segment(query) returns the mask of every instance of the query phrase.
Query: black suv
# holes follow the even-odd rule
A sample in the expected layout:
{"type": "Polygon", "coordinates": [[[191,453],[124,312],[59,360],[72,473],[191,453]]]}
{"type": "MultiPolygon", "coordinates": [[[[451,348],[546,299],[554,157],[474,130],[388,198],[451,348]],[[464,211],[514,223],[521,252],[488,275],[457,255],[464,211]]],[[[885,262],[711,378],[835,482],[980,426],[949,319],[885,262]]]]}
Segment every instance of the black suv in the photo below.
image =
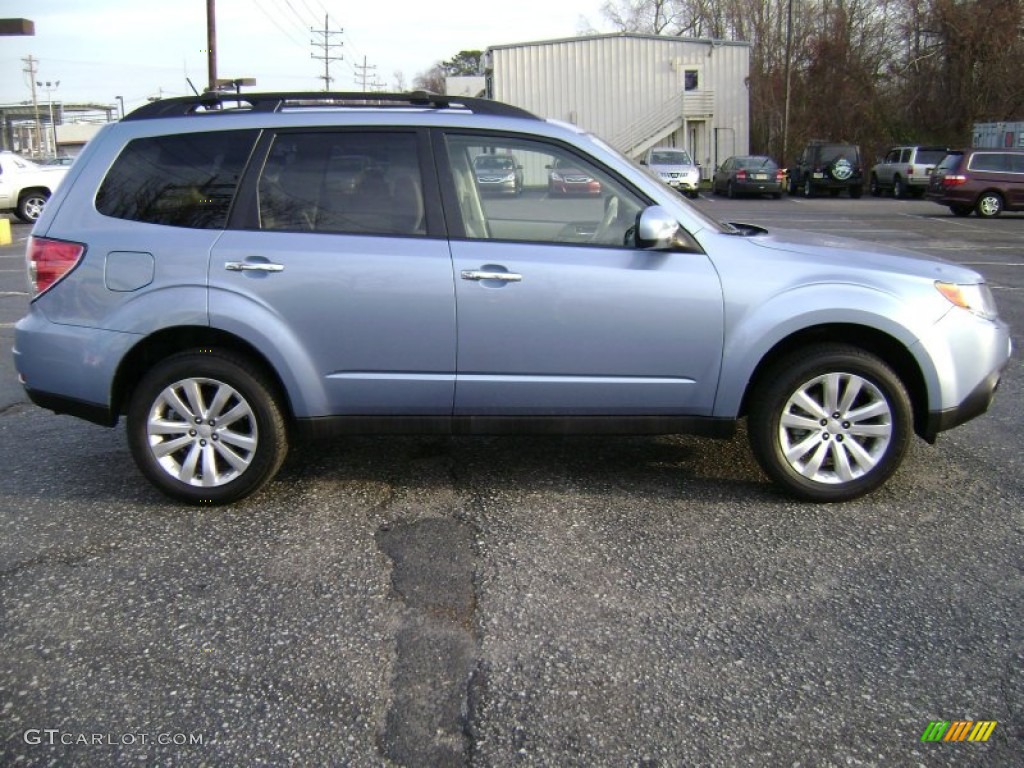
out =
{"type": "Polygon", "coordinates": [[[833,196],[837,196],[843,191],[847,191],[852,199],[861,197],[863,190],[863,172],[860,150],[857,145],[842,142],[822,141],[811,141],[805,148],[796,164],[790,171],[790,182],[789,191],[791,195],[801,194],[806,197],[812,197],[819,192],[827,191],[833,196]]]}

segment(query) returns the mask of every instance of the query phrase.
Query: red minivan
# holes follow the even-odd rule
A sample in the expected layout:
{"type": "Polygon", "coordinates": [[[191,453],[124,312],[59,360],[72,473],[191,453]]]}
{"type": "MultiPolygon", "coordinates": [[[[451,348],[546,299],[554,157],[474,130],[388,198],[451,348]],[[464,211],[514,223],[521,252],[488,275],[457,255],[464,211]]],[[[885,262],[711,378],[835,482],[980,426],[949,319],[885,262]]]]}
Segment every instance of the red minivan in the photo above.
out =
{"type": "Polygon", "coordinates": [[[1004,211],[1024,211],[1024,148],[972,148],[951,151],[934,170],[927,191],[927,198],[939,204],[948,206],[954,215],[967,216],[974,210],[979,217],[987,218],[997,216],[1004,211]]]}

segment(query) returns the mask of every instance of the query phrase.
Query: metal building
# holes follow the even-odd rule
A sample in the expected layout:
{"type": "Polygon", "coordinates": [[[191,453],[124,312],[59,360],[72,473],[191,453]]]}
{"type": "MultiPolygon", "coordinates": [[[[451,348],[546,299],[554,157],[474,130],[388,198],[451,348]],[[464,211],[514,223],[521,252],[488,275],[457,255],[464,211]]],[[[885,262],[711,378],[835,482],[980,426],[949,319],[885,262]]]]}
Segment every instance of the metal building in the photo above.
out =
{"type": "Polygon", "coordinates": [[[975,123],[972,132],[972,146],[988,148],[1024,148],[1024,121],[1017,121],[1013,122],[1003,122],[975,123]]]}
{"type": "Polygon", "coordinates": [[[686,148],[702,166],[706,178],[727,156],[749,152],[749,43],[621,33],[615,33],[491,47],[486,54],[489,97],[518,106],[542,116],[567,121],[594,133],[630,157],[638,157],[652,146],[665,145],[686,148]]]}

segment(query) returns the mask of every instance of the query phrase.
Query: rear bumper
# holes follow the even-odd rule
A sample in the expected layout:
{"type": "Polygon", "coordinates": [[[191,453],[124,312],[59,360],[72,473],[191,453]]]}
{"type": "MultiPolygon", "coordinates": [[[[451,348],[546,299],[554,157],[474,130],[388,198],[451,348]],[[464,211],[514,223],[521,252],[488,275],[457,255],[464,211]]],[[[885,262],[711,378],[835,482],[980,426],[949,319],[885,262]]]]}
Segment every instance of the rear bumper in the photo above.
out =
{"type": "Polygon", "coordinates": [[[139,339],[138,335],[126,333],[51,323],[40,312],[31,310],[16,324],[13,354],[15,366],[22,384],[31,400],[42,407],[61,413],[71,414],[99,424],[113,425],[117,419],[111,404],[112,385],[120,362],[139,339]]]}

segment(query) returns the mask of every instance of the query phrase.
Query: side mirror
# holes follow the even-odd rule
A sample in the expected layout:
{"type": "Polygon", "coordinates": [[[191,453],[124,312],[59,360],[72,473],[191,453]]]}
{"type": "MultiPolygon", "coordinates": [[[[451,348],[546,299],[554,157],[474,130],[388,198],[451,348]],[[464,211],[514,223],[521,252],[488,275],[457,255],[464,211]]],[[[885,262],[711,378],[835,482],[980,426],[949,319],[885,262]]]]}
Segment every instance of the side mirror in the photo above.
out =
{"type": "Polygon", "coordinates": [[[647,159],[641,159],[638,163],[642,166],[647,166],[648,164],[646,160],[647,159]]]}
{"type": "Polygon", "coordinates": [[[637,246],[644,249],[661,250],[671,250],[674,246],[681,228],[678,221],[665,209],[659,206],[651,206],[644,209],[637,217],[636,232],[636,240],[637,246]]]}

